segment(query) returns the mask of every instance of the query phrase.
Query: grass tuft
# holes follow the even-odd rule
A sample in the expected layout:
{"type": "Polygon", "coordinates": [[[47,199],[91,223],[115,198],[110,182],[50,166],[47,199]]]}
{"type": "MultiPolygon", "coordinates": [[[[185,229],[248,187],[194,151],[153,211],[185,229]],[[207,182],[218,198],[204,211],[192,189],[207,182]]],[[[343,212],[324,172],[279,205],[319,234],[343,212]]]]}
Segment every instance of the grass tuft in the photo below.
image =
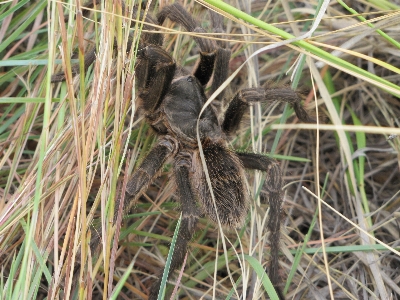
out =
{"type": "MultiPolygon", "coordinates": [[[[136,51],[126,52],[128,37],[133,37],[136,45],[143,27],[139,19],[130,30],[132,20],[123,14],[120,2],[101,1],[87,17],[75,13],[84,5],[80,2],[28,1],[3,2],[0,8],[0,268],[0,298],[65,299],[146,299],[148,290],[166,259],[179,216],[168,164],[135,206],[134,210],[117,230],[113,227],[114,203],[124,181],[140,163],[157,138],[137,110],[134,69],[136,51]],[[89,251],[90,228],[94,223],[102,238],[100,257],[89,251]],[[83,55],[91,49],[96,49],[97,60],[90,69],[83,73],[83,55]],[[61,71],[67,74],[66,83],[50,84],[50,76],[61,71]],[[80,76],[72,76],[72,68],[80,64],[80,76]]],[[[299,124],[289,107],[284,108],[277,104],[252,106],[246,120],[231,145],[236,149],[268,153],[279,160],[286,181],[281,262],[282,283],[287,299],[342,298],[400,299],[399,255],[400,177],[400,102],[399,1],[312,2],[308,1],[232,1],[206,0],[199,3],[225,15],[226,39],[232,50],[231,73],[237,72],[227,87],[227,96],[240,89],[279,81],[297,88],[305,95],[305,106],[327,122],[316,124],[299,124]],[[315,28],[307,38],[298,38],[315,28]],[[266,45],[268,50],[257,54],[266,45]]],[[[268,204],[260,199],[264,174],[249,171],[248,186],[254,199],[246,224],[239,232],[220,229],[205,218],[200,220],[197,233],[192,241],[185,270],[166,283],[166,295],[170,294],[178,281],[175,297],[230,299],[264,299],[276,296],[263,272],[268,260],[269,247],[267,237],[268,204]]],[[[165,47],[182,66],[190,69],[196,62],[198,50],[192,36],[170,22],[166,22],[161,30],[165,35],[165,47]]],[[[197,2],[185,1],[184,5],[208,31],[210,25],[207,10],[197,2]]],[[[156,13],[166,1],[152,2],[141,6],[151,14],[156,13]]],[[[126,5],[130,10],[137,2],[127,1],[126,5]]]]}

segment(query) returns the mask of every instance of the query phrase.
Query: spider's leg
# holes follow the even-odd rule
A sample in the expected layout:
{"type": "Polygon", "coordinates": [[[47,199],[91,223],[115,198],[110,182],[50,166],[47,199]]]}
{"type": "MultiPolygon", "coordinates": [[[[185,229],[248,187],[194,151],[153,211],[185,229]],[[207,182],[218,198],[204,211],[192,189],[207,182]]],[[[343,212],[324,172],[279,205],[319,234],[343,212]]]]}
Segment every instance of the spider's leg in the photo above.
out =
{"type": "Polygon", "coordinates": [[[138,51],[138,55],[139,61],[135,69],[137,76],[137,84],[139,92],[139,96],[142,101],[142,105],[145,110],[152,113],[160,104],[167,92],[175,73],[176,65],[173,59],[166,51],[159,47],[154,45],[150,45],[138,51]]]}
{"type": "MultiPolygon", "coordinates": [[[[197,222],[201,211],[198,209],[190,181],[191,156],[187,153],[180,153],[175,157],[174,168],[174,174],[179,198],[181,203],[182,211],[182,219],[170,266],[168,277],[170,276],[173,271],[182,265],[187,249],[188,244],[192,238],[195,231],[197,222]]],[[[149,300],[157,299],[162,278],[162,274],[160,274],[159,278],[153,285],[150,291],[149,300]]]]}
{"type": "MultiPolygon", "coordinates": [[[[133,27],[136,20],[144,21],[142,29],[144,30],[141,34],[140,39],[142,45],[148,45],[150,44],[155,45],[162,46],[163,40],[163,35],[157,32],[157,28],[153,26],[157,23],[151,16],[147,14],[145,15],[143,10],[139,10],[134,6],[131,16],[132,20],[131,27],[133,27]]],[[[84,59],[84,71],[86,72],[96,59],[96,49],[95,47],[86,52],[84,59]]],[[[100,6],[100,0],[96,0],[94,1],[90,1],[86,3],[81,7],[83,16],[86,18],[96,5],[100,6]]],[[[65,81],[65,74],[63,71],[52,76],[51,81],[53,83],[65,81]]],[[[72,76],[78,75],[80,71],[80,67],[79,64],[72,67],[72,76]]],[[[132,37],[130,36],[127,42],[126,52],[128,52],[131,50],[133,41],[132,37]]],[[[122,1],[122,11],[126,11],[125,5],[122,1]]],[[[117,49],[117,42],[115,38],[114,45],[114,50],[117,49]]],[[[69,14],[64,17],[65,22],[68,22],[69,14]]]]}
{"type": "MultiPolygon", "coordinates": [[[[84,57],[84,71],[86,72],[95,60],[96,58],[96,50],[97,49],[93,48],[86,53],[84,57]]],[[[65,74],[64,72],[60,72],[51,76],[51,82],[54,83],[61,82],[65,81],[65,74]]],[[[80,68],[79,63],[78,65],[74,65],[71,69],[72,76],[74,76],[78,75],[80,71],[80,68]]]]}
{"type": "MultiPolygon", "coordinates": [[[[128,213],[130,209],[135,203],[136,201],[143,193],[147,189],[149,185],[160,171],[166,160],[177,152],[178,146],[177,141],[171,137],[165,136],[153,147],[127,182],[125,195],[122,210],[123,214],[128,213]]],[[[94,228],[91,231],[93,237],[91,241],[90,246],[92,253],[96,253],[97,248],[100,244],[101,238],[101,230],[94,228]]],[[[115,225],[118,218],[119,209],[122,198],[118,196],[115,206],[115,211],[113,220],[115,225]]]]}
{"type": "MultiPolygon", "coordinates": [[[[229,71],[229,64],[231,56],[231,50],[227,49],[228,45],[227,41],[221,40],[217,40],[216,42],[218,46],[216,56],[214,68],[214,72],[212,82],[209,93],[210,95],[215,92],[215,90],[219,88],[223,82],[227,79],[229,71]]],[[[221,33],[221,36],[216,36],[219,38],[223,38],[224,29],[223,28],[223,17],[219,14],[215,12],[210,10],[210,15],[212,23],[212,26],[214,33],[221,33]]],[[[218,99],[222,99],[224,94],[224,90],[218,95],[218,99]]]]}
{"type": "MultiPolygon", "coordinates": [[[[134,172],[127,183],[123,206],[123,214],[128,213],[129,209],[134,205],[136,201],[143,193],[159,172],[166,160],[174,154],[177,150],[177,141],[167,136],[163,138],[154,146],[143,160],[138,168],[134,172]]],[[[101,231],[97,228],[92,228],[92,239],[90,247],[93,253],[96,253],[96,250],[100,243],[101,239],[101,231]]],[[[118,213],[118,208],[120,207],[121,197],[118,197],[115,204],[114,223],[117,221],[118,213]]]]}
{"type": "Polygon", "coordinates": [[[245,168],[259,170],[265,172],[267,176],[264,185],[265,190],[267,191],[270,208],[268,223],[270,248],[270,260],[268,268],[268,275],[280,299],[285,299],[280,287],[279,268],[280,233],[281,221],[281,209],[283,200],[282,195],[283,181],[281,172],[277,161],[261,154],[237,152],[237,155],[245,168]]]}
{"type": "MultiPolygon", "coordinates": [[[[127,183],[124,203],[123,208],[124,212],[127,212],[134,203],[142,194],[153,180],[167,159],[176,153],[178,145],[176,140],[167,136],[161,139],[150,151],[132,175],[127,183]]],[[[118,199],[115,207],[119,207],[120,198],[118,199]]],[[[117,214],[113,217],[115,222],[117,214]]]]}
{"type": "Polygon", "coordinates": [[[256,102],[280,101],[290,103],[295,111],[296,115],[302,122],[309,123],[315,122],[315,120],[310,117],[307,112],[300,103],[301,99],[300,95],[292,89],[285,87],[271,87],[259,88],[252,88],[244,89],[236,93],[236,94],[231,101],[225,113],[224,120],[222,125],[223,131],[229,135],[235,132],[238,128],[244,114],[249,105],[251,105],[256,102]]]}
{"type": "MultiPolygon", "coordinates": [[[[194,73],[195,77],[199,80],[202,85],[206,85],[209,81],[212,75],[214,69],[214,65],[217,49],[218,47],[214,41],[210,39],[195,36],[194,39],[200,48],[200,59],[195,69],[194,73]]],[[[184,26],[187,31],[196,33],[201,34],[206,33],[204,29],[200,27],[190,14],[178,3],[174,3],[174,4],[166,6],[158,13],[157,18],[160,25],[164,22],[166,18],[170,19],[172,21],[184,26]]]]}

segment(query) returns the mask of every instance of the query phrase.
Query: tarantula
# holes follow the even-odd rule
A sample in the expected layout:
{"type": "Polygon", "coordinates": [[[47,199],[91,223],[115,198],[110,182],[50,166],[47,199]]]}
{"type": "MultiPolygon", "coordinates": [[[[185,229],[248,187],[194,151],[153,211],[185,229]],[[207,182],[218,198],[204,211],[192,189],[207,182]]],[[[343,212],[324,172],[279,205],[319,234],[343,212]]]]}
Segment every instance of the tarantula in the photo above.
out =
{"type": "MultiPolygon", "coordinates": [[[[177,65],[173,58],[162,48],[163,38],[161,34],[156,32],[142,34],[138,52],[138,61],[135,69],[138,94],[137,101],[145,113],[146,120],[160,138],[131,176],[127,184],[123,206],[125,211],[143,194],[166,162],[171,162],[176,188],[182,211],[182,219],[172,260],[169,275],[182,264],[188,245],[194,234],[198,220],[202,216],[206,216],[216,223],[220,222],[224,227],[237,228],[243,225],[249,208],[250,196],[245,184],[245,169],[252,169],[266,172],[264,188],[267,194],[270,207],[270,214],[268,223],[271,257],[268,269],[268,274],[281,299],[285,299],[279,287],[278,263],[278,254],[280,247],[280,233],[283,180],[279,165],[274,159],[262,154],[236,151],[229,146],[229,137],[236,131],[243,116],[249,106],[256,102],[283,101],[292,105],[298,118],[304,122],[313,122],[300,103],[300,95],[289,88],[269,87],[250,88],[241,90],[234,95],[224,113],[222,122],[218,122],[218,113],[209,105],[200,116],[200,112],[207,99],[205,91],[206,85],[210,85],[209,93],[213,93],[227,78],[231,52],[224,42],[195,36],[195,40],[200,49],[200,57],[192,73],[188,73],[177,65]],[[215,201],[215,206],[202,164],[197,139],[197,123],[202,148],[215,201]]],[[[176,3],[165,7],[158,13],[156,21],[147,15],[144,20],[149,24],[162,25],[167,18],[183,26],[187,31],[199,34],[205,32],[180,4],[176,3]]],[[[223,21],[220,15],[210,12],[214,32],[222,34],[223,21]]],[[[151,287],[149,299],[157,299],[162,276],[151,287]]],[[[92,51],[85,60],[87,65],[93,62],[95,56],[92,51]]],[[[63,80],[63,75],[54,75],[53,82],[63,80]]],[[[119,207],[119,198],[115,207],[119,207]]]]}

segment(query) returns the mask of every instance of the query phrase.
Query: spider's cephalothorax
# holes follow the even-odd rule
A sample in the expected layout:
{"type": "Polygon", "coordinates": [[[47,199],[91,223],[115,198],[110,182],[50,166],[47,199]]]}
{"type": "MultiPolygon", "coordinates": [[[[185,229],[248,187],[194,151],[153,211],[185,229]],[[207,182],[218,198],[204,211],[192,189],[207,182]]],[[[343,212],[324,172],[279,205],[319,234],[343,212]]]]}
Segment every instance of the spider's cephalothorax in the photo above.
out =
{"type": "MultiPolygon", "coordinates": [[[[170,274],[182,264],[188,244],[194,234],[199,217],[204,215],[215,222],[219,222],[226,227],[237,228],[243,224],[249,208],[250,196],[245,185],[245,169],[254,169],[266,172],[264,187],[270,206],[270,215],[268,223],[271,257],[268,269],[268,274],[281,299],[285,299],[279,288],[278,257],[280,238],[281,210],[283,181],[278,163],[265,155],[252,153],[237,152],[230,147],[228,141],[229,136],[236,131],[245,112],[254,102],[283,101],[291,104],[295,110],[297,117],[304,122],[313,122],[300,104],[300,97],[296,92],[288,88],[266,87],[244,89],[236,93],[230,102],[220,123],[214,109],[208,106],[198,120],[200,112],[206,101],[205,86],[210,84],[209,93],[213,93],[227,77],[230,52],[223,43],[204,38],[194,37],[200,49],[200,58],[193,72],[188,74],[176,64],[172,57],[162,48],[162,36],[157,33],[147,33],[142,36],[138,52],[138,62],[135,69],[136,73],[139,105],[145,113],[146,119],[159,136],[159,140],[132,175],[127,184],[124,206],[125,212],[139,198],[156,176],[167,161],[171,162],[177,193],[182,209],[182,221],[170,268],[170,274]],[[203,152],[214,198],[214,203],[202,164],[197,139],[197,122],[203,152]]],[[[155,20],[146,16],[146,22],[161,25],[167,18],[183,26],[190,32],[202,33],[204,31],[181,5],[175,3],[162,9],[155,20]]],[[[214,32],[222,32],[222,18],[215,13],[210,13],[214,32]]],[[[149,299],[157,299],[161,278],[152,285],[149,299]]],[[[56,75],[52,81],[58,81],[64,77],[56,75]]],[[[94,58],[93,52],[87,60],[90,64],[94,58]]]]}

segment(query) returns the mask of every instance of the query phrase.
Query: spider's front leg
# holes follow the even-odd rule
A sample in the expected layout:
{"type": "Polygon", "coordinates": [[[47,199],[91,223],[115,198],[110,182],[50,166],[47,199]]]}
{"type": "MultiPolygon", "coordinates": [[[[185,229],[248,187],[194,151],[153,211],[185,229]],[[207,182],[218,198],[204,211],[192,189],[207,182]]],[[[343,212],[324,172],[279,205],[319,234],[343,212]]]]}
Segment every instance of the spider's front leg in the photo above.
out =
{"type": "MultiPolygon", "coordinates": [[[[219,48],[213,40],[196,36],[193,37],[200,49],[200,59],[193,74],[199,80],[202,85],[206,85],[209,81],[213,73],[215,60],[218,55],[218,50],[219,48]]],[[[158,22],[161,26],[167,18],[185,27],[186,31],[202,34],[206,33],[204,29],[200,27],[190,14],[178,3],[174,3],[174,4],[166,6],[157,15],[158,22]]],[[[230,50],[227,61],[229,62],[230,54],[230,50]]]]}
{"type": "MultiPolygon", "coordinates": [[[[212,26],[214,33],[221,33],[221,36],[215,36],[220,39],[215,41],[219,47],[218,46],[215,62],[212,83],[210,88],[209,95],[213,94],[223,83],[228,77],[229,69],[229,64],[231,56],[231,51],[228,47],[228,42],[224,41],[223,33],[225,33],[223,26],[223,17],[219,14],[211,10],[209,10],[212,23],[212,26]]],[[[217,99],[223,99],[225,89],[219,94],[217,99]]]]}
{"type": "MultiPolygon", "coordinates": [[[[187,251],[188,242],[192,239],[200,213],[200,211],[197,206],[190,182],[190,171],[192,158],[190,154],[181,152],[176,157],[174,163],[174,175],[176,183],[178,195],[182,208],[182,219],[169,270],[168,278],[174,270],[181,266],[187,251]]],[[[149,300],[157,299],[163,274],[160,274],[159,278],[153,285],[150,291],[149,300]]]]}
{"type": "Polygon", "coordinates": [[[137,85],[139,92],[139,97],[141,101],[140,105],[149,113],[154,112],[160,105],[169,88],[175,73],[176,66],[175,62],[172,58],[166,51],[159,47],[154,45],[149,45],[137,51],[139,60],[135,69],[137,81],[137,85]]]}
{"type": "MultiPolygon", "coordinates": [[[[131,15],[131,28],[135,26],[135,21],[139,19],[144,21],[142,26],[144,31],[141,35],[140,40],[142,45],[155,45],[162,46],[163,40],[163,35],[157,32],[158,28],[154,26],[157,22],[150,16],[147,14],[145,14],[143,10],[139,10],[135,7],[133,7],[131,15]]],[[[96,59],[96,47],[92,47],[91,49],[86,51],[84,58],[84,66],[83,70],[86,72],[96,59]]],[[[101,1],[99,0],[86,2],[83,6],[82,9],[83,16],[87,17],[92,10],[93,10],[96,4],[99,9],[101,1]]],[[[52,83],[62,82],[66,80],[65,72],[61,72],[56,74],[52,75],[51,80],[52,83]]],[[[72,66],[71,72],[72,76],[76,76],[81,72],[79,64],[72,66]]],[[[131,35],[127,41],[126,50],[127,52],[131,51],[132,45],[134,41],[131,35]]],[[[122,9],[124,13],[127,9],[124,3],[122,1],[122,9]]],[[[114,50],[118,49],[117,48],[117,41],[115,38],[114,43],[114,50]]],[[[64,19],[66,23],[69,17],[67,14],[64,19]]]]}

